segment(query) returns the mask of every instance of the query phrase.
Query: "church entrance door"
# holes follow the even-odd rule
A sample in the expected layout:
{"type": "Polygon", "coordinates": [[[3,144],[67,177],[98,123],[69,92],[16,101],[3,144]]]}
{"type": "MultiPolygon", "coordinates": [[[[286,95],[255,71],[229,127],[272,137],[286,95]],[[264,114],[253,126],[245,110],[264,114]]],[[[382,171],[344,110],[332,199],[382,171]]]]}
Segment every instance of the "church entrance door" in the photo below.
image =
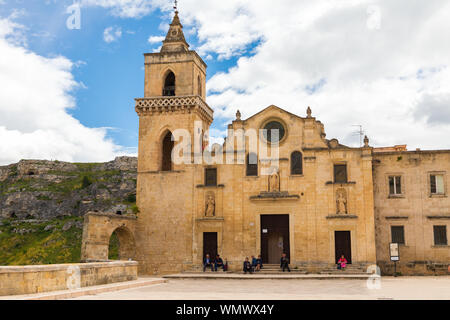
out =
{"type": "Polygon", "coordinates": [[[349,231],[335,231],[335,254],[336,264],[339,259],[343,254],[350,265],[352,263],[351,248],[351,232],[349,231]]]}
{"type": "Polygon", "coordinates": [[[203,234],[203,258],[205,258],[206,254],[209,254],[212,260],[213,259],[214,260],[218,252],[217,237],[217,233],[215,232],[206,232],[204,233],[203,234]]]}
{"type": "Polygon", "coordinates": [[[288,258],[290,258],[289,224],[289,215],[261,215],[261,253],[263,264],[279,264],[282,253],[286,253],[288,258]]]}

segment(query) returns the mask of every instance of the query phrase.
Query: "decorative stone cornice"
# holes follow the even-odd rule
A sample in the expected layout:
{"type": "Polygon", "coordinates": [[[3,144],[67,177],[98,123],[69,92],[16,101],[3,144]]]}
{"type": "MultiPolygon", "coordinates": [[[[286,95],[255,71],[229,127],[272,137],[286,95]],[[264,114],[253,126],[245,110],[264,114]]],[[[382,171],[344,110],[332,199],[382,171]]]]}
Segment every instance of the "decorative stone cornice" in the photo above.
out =
{"type": "Polygon", "coordinates": [[[331,214],[326,217],[326,219],[357,219],[358,217],[358,216],[350,214],[331,214]]]}
{"type": "Polygon", "coordinates": [[[287,192],[261,192],[260,194],[252,196],[250,196],[250,200],[255,201],[264,201],[283,200],[299,200],[300,198],[301,197],[297,194],[290,194],[287,192]]]}
{"type": "Polygon", "coordinates": [[[139,116],[148,115],[157,115],[173,113],[178,113],[187,114],[195,112],[199,113],[202,118],[209,123],[212,123],[213,119],[213,111],[200,96],[194,95],[196,96],[183,96],[157,97],[141,98],[135,99],[136,103],[135,110],[139,116]]]}

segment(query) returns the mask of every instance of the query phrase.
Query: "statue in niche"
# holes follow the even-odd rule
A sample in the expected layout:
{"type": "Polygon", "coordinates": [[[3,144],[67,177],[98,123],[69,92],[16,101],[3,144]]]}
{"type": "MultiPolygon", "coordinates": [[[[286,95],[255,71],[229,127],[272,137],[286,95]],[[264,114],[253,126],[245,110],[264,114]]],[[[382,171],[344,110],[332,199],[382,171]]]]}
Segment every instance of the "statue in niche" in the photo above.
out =
{"type": "Polygon", "coordinates": [[[346,193],[344,189],[339,189],[337,192],[336,205],[337,203],[337,214],[348,214],[347,203],[347,198],[346,193]]]}
{"type": "Polygon", "coordinates": [[[272,174],[269,177],[269,192],[280,192],[280,177],[277,168],[273,168],[272,174]]]}
{"type": "Polygon", "coordinates": [[[213,195],[211,194],[210,193],[207,197],[206,203],[205,216],[208,217],[214,217],[215,215],[215,200],[213,195]]]}

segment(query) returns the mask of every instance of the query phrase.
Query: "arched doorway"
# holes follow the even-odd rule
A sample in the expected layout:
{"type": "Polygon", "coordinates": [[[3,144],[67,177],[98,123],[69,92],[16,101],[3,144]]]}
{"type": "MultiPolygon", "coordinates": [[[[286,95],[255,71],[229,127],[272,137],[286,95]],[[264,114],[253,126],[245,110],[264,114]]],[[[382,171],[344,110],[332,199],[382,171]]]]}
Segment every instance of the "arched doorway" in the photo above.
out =
{"type": "Polygon", "coordinates": [[[161,170],[164,171],[172,171],[173,167],[172,160],[172,151],[174,146],[174,142],[172,138],[172,133],[169,131],[164,137],[162,143],[162,163],[161,170]]]}
{"type": "Polygon", "coordinates": [[[174,74],[171,70],[167,75],[164,81],[163,96],[175,96],[175,87],[176,79],[174,74]]]}
{"type": "Polygon", "coordinates": [[[110,238],[108,252],[108,260],[134,260],[135,256],[135,243],[134,238],[131,232],[128,228],[124,227],[120,227],[115,229],[110,238]]]}

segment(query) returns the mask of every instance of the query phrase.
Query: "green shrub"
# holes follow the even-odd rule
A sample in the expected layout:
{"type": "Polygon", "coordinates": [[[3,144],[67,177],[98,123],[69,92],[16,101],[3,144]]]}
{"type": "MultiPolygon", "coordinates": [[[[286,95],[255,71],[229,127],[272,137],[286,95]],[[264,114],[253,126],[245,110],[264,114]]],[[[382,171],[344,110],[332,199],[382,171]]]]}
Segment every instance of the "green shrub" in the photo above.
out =
{"type": "Polygon", "coordinates": [[[132,206],[131,209],[134,214],[138,214],[140,212],[138,207],[136,204],[132,206]]]}
{"type": "Polygon", "coordinates": [[[129,194],[126,199],[126,202],[131,203],[136,203],[136,194],[132,193],[133,194],[129,194]]]}

